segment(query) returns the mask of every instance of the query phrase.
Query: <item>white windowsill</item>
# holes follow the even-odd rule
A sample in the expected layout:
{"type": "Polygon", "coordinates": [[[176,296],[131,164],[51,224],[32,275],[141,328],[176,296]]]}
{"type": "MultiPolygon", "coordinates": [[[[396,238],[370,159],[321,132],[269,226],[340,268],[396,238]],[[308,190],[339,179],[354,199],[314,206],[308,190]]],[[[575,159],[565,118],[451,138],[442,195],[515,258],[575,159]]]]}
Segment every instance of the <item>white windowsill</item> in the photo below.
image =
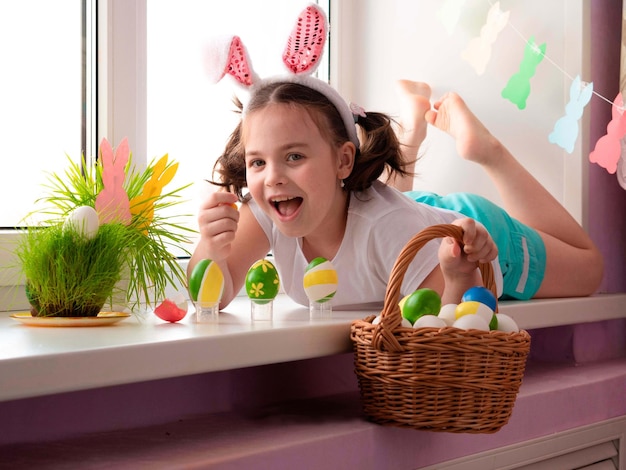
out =
{"type": "MultiPolygon", "coordinates": [[[[129,318],[113,326],[89,328],[45,328],[25,326],[10,317],[10,312],[0,314],[0,401],[194,374],[327,356],[351,351],[352,345],[349,338],[350,322],[376,312],[364,311],[335,311],[331,320],[309,320],[309,311],[282,295],[274,301],[274,322],[251,322],[249,299],[238,297],[220,315],[219,325],[196,323],[192,307],[186,318],[174,325],[162,322],[151,314],[141,321],[137,318],[129,318]]],[[[501,303],[500,311],[513,317],[522,328],[529,329],[626,317],[624,306],[626,294],[607,294],[587,298],[539,300],[501,303]]]]}

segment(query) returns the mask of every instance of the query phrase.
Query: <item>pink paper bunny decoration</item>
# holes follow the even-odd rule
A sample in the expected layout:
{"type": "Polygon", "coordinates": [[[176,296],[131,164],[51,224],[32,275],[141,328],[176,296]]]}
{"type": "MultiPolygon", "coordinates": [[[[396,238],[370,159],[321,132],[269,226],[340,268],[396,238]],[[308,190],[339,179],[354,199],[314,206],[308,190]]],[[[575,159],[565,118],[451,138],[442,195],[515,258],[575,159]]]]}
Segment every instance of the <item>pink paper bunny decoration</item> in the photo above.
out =
{"type": "Polygon", "coordinates": [[[622,150],[621,140],[626,134],[626,119],[624,119],[624,115],[623,100],[621,92],[615,98],[612,108],[612,119],[607,126],[607,134],[600,138],[597,142],[593,151],[590,153],[589,158],[592,163],[596,163],[607,170],[611,174],[616,173],[622,150]]]}
{"type": "Polygon", "coordinates": [[[102,172],[103,188],[96,197],[95,204],[95,208],[99,216],[100,224],[112,222],[118,222],[127,225],[131,223],[131,216],[129,198],[123,186],[125,175],[125,167],[129,160],[130,152],[127,138],[123,139],[118,146],[114,156],[112,148],[108,140],[104,138],[101,142],[100,149],[100,162],[102,166],[102,172]]]}
{"type": "MultiPolygon", "coordinates": [[[[335,106],[341,115],[351,141],[359,148],[359,142],[354,122],[354,116],[348,105],[339,94],[327,83],[312,76],[319,65],[328,32],[328,24],[325,12],[317,4],[310,4],[300,13],[288,39],[282,55],[282,61],[286,68],[287,74],[264,79],[260,79],[253,70],[252,63],[239,36],[224,36],[214,39],[207,52],[206,58],[209,80],[215,84],[228,74],[232,76],[239,85],[253,92],[256,86],[275,81],[282,81],[298,83],[313,89],[325,95],[335,106]]],[[[247,110],[244,105],[243,115],[247,110]]]]}

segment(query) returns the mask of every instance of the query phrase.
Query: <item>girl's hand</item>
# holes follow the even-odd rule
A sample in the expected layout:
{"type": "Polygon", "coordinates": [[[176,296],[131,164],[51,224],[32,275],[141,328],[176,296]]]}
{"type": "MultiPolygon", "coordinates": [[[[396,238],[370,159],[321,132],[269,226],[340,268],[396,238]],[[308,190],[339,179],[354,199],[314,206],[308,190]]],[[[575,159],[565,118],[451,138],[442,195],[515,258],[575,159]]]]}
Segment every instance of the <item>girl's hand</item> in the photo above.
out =
{"type": "Polygon", "coordinates": [[[439,253],[440,265],[445,278],[449,278],[462,277],[471,274],[476,270],[478,263],[485,263],[493,261],[497,256],[498,252],[494,241],[483,225],[470,218],[463,218],[452,222],[463,229],[463,242],[461,246],[455,239],[448,237],[443,240],[440,246],[439,253]]]}
{"type": "Polygon", "coordinates": [[[201,250],[204,257],[209,258],[215,261],[222,261],[227,259],[231,252],[232,245],[238,225],[239,219],[239,213],[234,204],[237,200],[237,196],[231,193],[218,191],[209,194],[202,204],[199,211],[198,218],[198,224],[200,236],[199,246],[203,246],[201,250]]]}

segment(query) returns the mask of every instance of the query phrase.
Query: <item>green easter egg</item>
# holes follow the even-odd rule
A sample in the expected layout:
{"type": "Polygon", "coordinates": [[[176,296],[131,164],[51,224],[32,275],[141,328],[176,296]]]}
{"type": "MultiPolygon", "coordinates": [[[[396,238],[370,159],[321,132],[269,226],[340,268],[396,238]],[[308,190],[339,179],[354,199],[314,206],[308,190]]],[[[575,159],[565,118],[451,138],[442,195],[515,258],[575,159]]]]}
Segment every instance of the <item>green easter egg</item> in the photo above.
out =
{"type": "Polygon", "coordinates": [[[423,288],[417,290],[401,300],[401,310],[402,316],[408,320],[413,324],[420,317],[424,315],[438,315],[441,308],[441,299],[438,293],[431,289],[423,288]]]}
{"type": "Polygon", "coordinates": [[[251,301],[260,304],[265,304],[273,300],[279,292],[280,284],[278,273],[274,265],[265,258],[254,263],[249,270],[246,277],[245,284],[246,292],[251,301]]]}

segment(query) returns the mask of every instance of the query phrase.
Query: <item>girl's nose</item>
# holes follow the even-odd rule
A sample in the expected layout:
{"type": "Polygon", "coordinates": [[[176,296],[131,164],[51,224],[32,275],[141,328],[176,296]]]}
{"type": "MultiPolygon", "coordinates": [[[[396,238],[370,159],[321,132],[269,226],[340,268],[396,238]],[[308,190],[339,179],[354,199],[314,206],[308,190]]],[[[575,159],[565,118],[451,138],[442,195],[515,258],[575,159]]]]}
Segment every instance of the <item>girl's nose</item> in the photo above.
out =
{"type": "Polygon", "coordinates": [[[285,184],[286,180],[286,176],[283,170],[280,165],[270,164],[266,164],[266,171],[265,184],[268,186],[273,186],[285,184]]]}

